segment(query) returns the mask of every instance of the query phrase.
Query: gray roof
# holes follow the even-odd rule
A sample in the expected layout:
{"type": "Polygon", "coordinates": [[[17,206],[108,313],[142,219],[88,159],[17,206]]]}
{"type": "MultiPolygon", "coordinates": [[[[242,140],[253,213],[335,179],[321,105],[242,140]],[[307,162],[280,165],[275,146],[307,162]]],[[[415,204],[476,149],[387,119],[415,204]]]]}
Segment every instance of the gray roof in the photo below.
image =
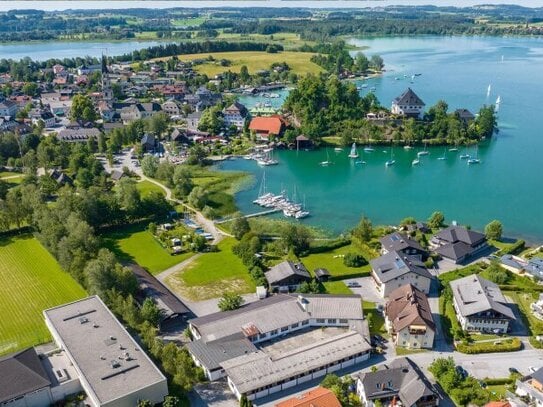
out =
{"type": "Polygon", "coordinates": [[[244,393],[290,378],[299,374],[304,374],[313,369],[318,368],[364,351],[368,351],[371,347],[363,336],[357,331],[345,329],[345,332],[317,343],[310,343],[305,346],[274,355],[261,350],[220,363],[229,378],[240,392],[244,393]]]}
{"type": "Polygon", "coordinates": [[[533,379],[537,380],[538,382],[543,384],[543,368],[539,368],[539,369],[530,375],[533,379]]]}
{"type": "Polygon", "coordinates": [[[210,342],[242,332],[242,328],[249,325],[254,326],[259,332],[264,333],[313,318],[336,318],[354,320],[363,318],[360,295],[305,295],[301,296],[284,294],[279,294],[253,303],[247,304],[236,310],[216,313],[190,320],[190,324],[198,330],[204,342],[210,342]],[[306,310],[303,309],[300,300],[304,302],[306,310]]]}
{"type": "Polygon", "coordinates": [[[266,278],[270,285],[281,282],[281,281],[292,276],[298,276],[309,281],[311,278],[310,274],[302,263],[295,263],[291,261],[284,261],[272,267],[269,271],[265,272],[266,278]]]}
{"type": "Polygon", "coordinates": [[[81,300],[46,310],[44,314],[53,335],[62,341],[61,345],[70,356],[88,384],[85,388],[86,392],[92,392],[97,400],[102,404],[106,404],[116,399],[158,383],[165,383],[166,379],[145,353],[105,305],[98,296],[92,296],[81,300]],[[113,361],[117,362],[114,367],[113,361]]]}
{"type": "Polygon", "coordinates": [[[415,93],[411,88],[408,88],[404,93],[397,97],[393,100],[394,103],[400,105],[421,106],[425,106],[425,104],[415,93]]]}
{"type": "Polygon", "coordinates": [[[475,250],[471,246],[463,242],[457,242],[455,243],[448,243],[442,246],[435,248],[435,252],[439,254],[444,257],[457,261],[463,259],[471,254],[475,250]]]}
{"type": "Polygon", "coordinates": [[[87,140],[89,138],[93,137],[98,138],[100,134],[100,130],[96,128],[93,127],[89,128],[64,129],[59,131],[57,137],[59,139],[65,141],[87,140]]]}
{"type": "Polygon", "coordinates": [[[370,261],[372,269],[382,283],[385,283],[408,273],[412,272],[426,278],[432,279],[432,275],[427,270],[423,262],[413,256],[408,255],[395,251],[390,251],[388,253],[370,261]]]}
{"type": "Polygon", "coordinates": [[[331,275],[329,271],[325,268],[318,268],[314,270],[314,272],[315,276],[320,277],[329,276],[331,275]]]}
{"type": "Polygon", "coordinates": [[[360,374],[359,379],[363,386],[367,398],[372,400],[398,396],[404,406],[412,406],[423,397],[438,394],[428,379],[416,364],[410,358],[400,358],[392,361],[389,365],[374,372],[369,372],[360,374]]]}
{"type": "Polygon", "coordinates": [[[213,370],[219,368],[221,363],[234,358],[257,351],[257,348],[247,339],[240,333],[219,340],[206,343],[202,340],[199,340],[191,342],[186,345],[190,353],[194,355],[204,366],[210,370],[213,370]]]}
{"type": "Polygon", "coordinates": [[[493,310],[512,320],[516,319],[512,310],[507,304],[507,301],[496,284],[477,275],[470,275],[450,282],[451,288],[457,305],[462,316],[469,316],[480,312],[493,310]]]}
{"type": "Polygon", "coordinates": [[[385,236],[383,236],[380,240],[381,245],[388,251],[400,251],[408,249],[415,249],[419,251],[426,251],[416,240],[412,239],[406,235],[398,232],[394,232],[385,236]]]}
{"type": "Polygon", "coordinates": [[[50,386],[51,383],[42,365],[34,348],[29,349],[9,355],[0,359],[0,403],[13,399],[43,388],[50,386]]]}
{"type": "Polygon", "coordinates": [[[445,241],[450,243],[461,242],[465,243],[469,245],[473,245],[477,244],[486,239],[485,235],[482,233],[467,229],[467,228],[459,226],[451,226],[442,230],[435,235],[435,237],[442,241],[445,241]]]}

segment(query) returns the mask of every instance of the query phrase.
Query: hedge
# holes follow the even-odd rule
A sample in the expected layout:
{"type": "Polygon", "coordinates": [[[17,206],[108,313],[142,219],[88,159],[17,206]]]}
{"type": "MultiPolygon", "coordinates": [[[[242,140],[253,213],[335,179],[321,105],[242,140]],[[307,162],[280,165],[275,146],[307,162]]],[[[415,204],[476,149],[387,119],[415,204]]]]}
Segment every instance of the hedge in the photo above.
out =
{"type": "Polygon", "coordinates": [[[351,244],[351,240],[344,238],[339,238],[332,240],[323,242],[319,241],[319,244],[314,246],[312,245],[308,251],[310,253],[314,254],[318,253],[322,253],[334,250],[351,244]]]}
{"type": "Polygon", "coordinates": [[[487,378],[482,381],[485,383],[485,384],[490,386],[495,385],[501,385],[512,384],[514,381],[514,379],[512,379],[508,377],[509,378],[487,378]]]}
{"type": "Polygon", "coordinates": [[[459,352],[467,354],[491,353],[498,352],[511,352],[520,350],[522,346],[522,343],[519,338],[514,338],[510,339],[498,339],[495,341],[475,343],[476,344],[467,345],[460,343],[456,344],[456,348],[459,352]]]}
{"type": "Polygon", "coordinates": [[[496,255],[500,256],[508,254],[515,255],[521,252],[525,249],[525,241],[523,240],[518,240],[513,244],[507,248],[502,249],[497,252],[496,255]]]}

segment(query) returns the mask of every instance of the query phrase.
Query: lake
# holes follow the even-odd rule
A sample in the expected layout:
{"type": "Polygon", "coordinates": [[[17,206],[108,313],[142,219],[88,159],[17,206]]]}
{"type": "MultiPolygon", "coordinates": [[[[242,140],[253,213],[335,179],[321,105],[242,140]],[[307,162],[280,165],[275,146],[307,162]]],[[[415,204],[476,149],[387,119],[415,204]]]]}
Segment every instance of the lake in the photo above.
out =
{"type": "Polygon", "coordinates": [[[83,41],[75,42],[64,42],[60,41],[44,42],[36,42],[9,44],[0,44],[0,59],[11,59],[18,60],[27,57],[37,61],[41,61],[53,58],[57,58],[61,59],[65,58],[82,57],[88,56],[95,57],[99,57],[104,53],[113,56],[121,55],[141,49],[161,44],[160,42],[154,41],[141,41],[133,40],[131,41],[105,42],[87,42],[83,41]]]}
{"type": "MultiPolygon", "coordinates": [[[[469,166],[459,156],[463,150],[453,154],[442,147],[430,148],[430,154],[422,158],[420,166],[410,165],[418,150],[407,151],[400,147],[394,149],[396,164],[388,169],[384,164],[391,154],[390,148],[377,148],[369,155],[359,149],[365,164],[359,165],[347,158],[348,149],[337,155],[331,148],[328,153],[335,165],[321,168],[318,163],[326,159],[327,151],[276,151],[280,164],[266,169],[268,191],[277,193],[284,188],[292,194],[295,188],[301,201],[303,196],[312,216],[302,221],[335,232],[342,232],[353,226],[363,214],[371,218],[374,224],[394,224],[408,215],[425,220],[435,210],[443,211],[448,222],[455,220],[479,229],[493,219],[501,219],[506,235],[522,237],[530,241],[543,241],[543,148],[541,102],[543,75],[543,39],[478,37],[400,37],[351,41],[356,44],[369,47],[367,54],[378,53],[383,56],[388,70],[382,77],[367,81],[369,90],[373,85],[381,103],[390,107],[391,100],[410,86],[429,106],[441,99],[447,100],[450,109],[465,107],[475,113],[482,104],[494,103],[499,94],[502,100],[499,111],[499,134],[492,140],[483,142],[477,151],[482,164],[469,166]],[[413,73],[421,74],[410,83],[413,73]],[[488,98],[487,91],[489,83],[492,89],[488,98]],[[447,160],[436,160],[445,154],[447,160]]],[[[248,171],[255,175],[253,186],[235,195],[238,205],[244,213],[257,212],[259,208],[251,202],[257,196],[263,171],[255,162],[240,159],[225,161],[218,166],[222,169],[248,171]]],[[[475,147],[467,152],[476,155],[475,147]]]]}

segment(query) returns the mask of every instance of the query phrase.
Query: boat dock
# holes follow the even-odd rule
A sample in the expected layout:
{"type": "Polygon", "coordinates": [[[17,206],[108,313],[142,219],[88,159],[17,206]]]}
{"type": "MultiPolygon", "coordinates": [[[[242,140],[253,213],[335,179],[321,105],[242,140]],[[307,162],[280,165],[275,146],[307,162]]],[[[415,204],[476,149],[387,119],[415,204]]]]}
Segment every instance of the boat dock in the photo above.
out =
{"type": "MultiPolygon", "coordinates": [[[[271,209],[255,213],[245,215],[241,216],[246,219],[251,218],[263,216],[270,214],[276,213],[282,211],[282,209],[278,208],[275,208],[271,209]]],[[[232,220],[232,218],[225,218],[227,219],[223,219],[213,222],[216,224],[221,224],[232,220]]]]}

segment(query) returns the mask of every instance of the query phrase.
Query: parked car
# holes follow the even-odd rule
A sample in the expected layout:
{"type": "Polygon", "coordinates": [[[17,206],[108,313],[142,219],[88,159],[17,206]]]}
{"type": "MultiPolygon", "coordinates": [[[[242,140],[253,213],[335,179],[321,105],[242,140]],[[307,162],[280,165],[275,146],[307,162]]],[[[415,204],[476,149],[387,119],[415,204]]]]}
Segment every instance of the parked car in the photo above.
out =
{"type": "Polygon", "coordinates": [[[512,367],[511,367],[507,370],[509,370],[509,373],[514,374],[519,374],[519,372],[516,368],[512,367]]]}
{"type": "Polygon", "coordinates": [[[359,283],[357,282],[349,282],[345,285],[347,285],[347,287],[355,288],[357,287],[361,287],[359,283]]]}
{"type": "Polygon", "coordinates": [[[456,371],[464,378],[468,377],[469,374],[468,373],[462,366],[458,365],[456,367],[456,371]]]}

